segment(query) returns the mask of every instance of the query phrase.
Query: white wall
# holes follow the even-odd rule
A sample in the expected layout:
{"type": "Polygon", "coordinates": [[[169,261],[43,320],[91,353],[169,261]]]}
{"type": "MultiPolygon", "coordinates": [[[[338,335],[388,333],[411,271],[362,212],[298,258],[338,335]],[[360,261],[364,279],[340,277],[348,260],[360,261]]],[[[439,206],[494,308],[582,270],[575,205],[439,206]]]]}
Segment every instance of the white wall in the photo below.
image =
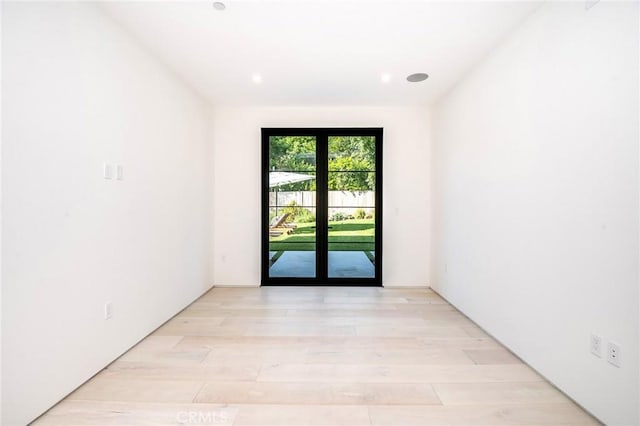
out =
{"type": "Polygon", "coordinates": [[[214,109],[212,130],[214,182],[212,191],[216,208],[213,213],[214,245],[213,253],[214,283],[218,285],[258,286],[260,282],[260,177],[261,127],[384,127],[383,144],[383,282],[385,286],[427,286],[430,265],[424,259],[428,257],[429,245],[429,123],[425,119],[428,110],[417,108],[331,107],[303,108],[254,108],[226,107],[214,109]]]}
{"type": "Polygon", "coordinates": [[[59,3],[3,3],[3,138],[2,179],[3,229],[2,372],[4,425],[26,424],[205,291],[211,282],[209,272],[206,158],[208,108],[193,92],[136,44],[94,5],[79,2],[59,3]],[[124,181],[107,181],[102,178],[103,161],[124,164],[124,181]],[[114,302],[114,319],[103,320],[104,302],[114,302]]]}
{"type": "MultiPolygon", "coordinates": [[[[2,219],[2,186],[2,136],[1,132],[2,126],[2,85],[0,84],[0,422],[2,418],[2,344],[2,340],[1,336],[2,332],[2,270],[2,225],[1,227],[2,219]]],[[[2,81],[2,17],[3,3],[0,1],[0,82],[2,81]]]]}
{"type": "Polygon", "coordinates": [[[638,126],[638,3],[602,2],[585,12],[584,2],[553,2],[545,4],[434,108],[434,200],[432,284],[436,290],[601,420],[612,425],[637,425],[638,419],[638,126]],[[622,368],[617,368],[588,353],[591,332],[622,345],[622,368]]]}

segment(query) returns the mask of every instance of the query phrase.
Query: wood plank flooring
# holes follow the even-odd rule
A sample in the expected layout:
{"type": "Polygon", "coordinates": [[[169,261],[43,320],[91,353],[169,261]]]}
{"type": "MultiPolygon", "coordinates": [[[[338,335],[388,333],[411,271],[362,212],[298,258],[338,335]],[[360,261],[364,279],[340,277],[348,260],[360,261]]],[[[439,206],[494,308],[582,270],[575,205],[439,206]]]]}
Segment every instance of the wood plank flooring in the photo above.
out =
{"type": "Polygon", "coordinates": [[[406,289],[307,287],[270,287],[262,288],[214,288],[39,418],[36,425],[181,425],[345,425],[459,425],[591,425],[599,423],[430,289],[406,289]]]}

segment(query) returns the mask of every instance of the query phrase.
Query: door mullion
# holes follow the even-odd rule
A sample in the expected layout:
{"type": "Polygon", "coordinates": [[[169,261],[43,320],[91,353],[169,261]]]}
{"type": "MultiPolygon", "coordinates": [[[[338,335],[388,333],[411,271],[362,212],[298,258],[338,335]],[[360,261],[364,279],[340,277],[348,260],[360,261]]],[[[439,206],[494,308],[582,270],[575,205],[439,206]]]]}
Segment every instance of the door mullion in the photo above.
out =
{"type": "Polygon", "coordinates": [[[326,133],[317,134],[316,145],[317,154],[316,161],[316,203],[317,207],[316,216],[316,222],[317,231],[316,236],[317,240],[316,265],[317,268],[316,273],[317,278],[320,283],[325,283],[328,275],[328,138],[326,133]]]}

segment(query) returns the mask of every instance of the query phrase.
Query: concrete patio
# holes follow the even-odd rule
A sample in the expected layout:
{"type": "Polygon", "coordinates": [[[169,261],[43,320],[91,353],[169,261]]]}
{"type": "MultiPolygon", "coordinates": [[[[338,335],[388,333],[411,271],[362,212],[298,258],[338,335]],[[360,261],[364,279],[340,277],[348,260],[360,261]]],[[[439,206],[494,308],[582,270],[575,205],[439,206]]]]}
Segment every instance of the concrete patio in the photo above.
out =
{"type": "MultiPolygon", "coordinates": [[[[328,256],[328,276],[331,278],[373,278],[375,273],[374,266],[364,252],[360,251],[329,251],[328,256]]],[[[314,251],[286,251],[280,257],[271,267],[269,273],[271,277],[297,277],[304,278],[315,277],[315,271],[316,267],[314,251]]]]}

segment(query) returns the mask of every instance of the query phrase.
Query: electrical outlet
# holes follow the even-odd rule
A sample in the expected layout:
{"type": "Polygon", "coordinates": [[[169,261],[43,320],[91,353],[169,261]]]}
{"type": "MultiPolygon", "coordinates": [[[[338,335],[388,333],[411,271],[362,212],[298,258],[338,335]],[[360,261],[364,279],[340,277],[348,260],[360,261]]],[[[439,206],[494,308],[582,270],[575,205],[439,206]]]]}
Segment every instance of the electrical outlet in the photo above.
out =
{"type": "Polygon", "coordinates": [[[116,179],[122,181],[124,176],[123,175],[123,165],[118,164],[117,166],[116,164],[116,179]]]}
{"type": "Polygon", "coordinates": [[[107,320],[111,319],[113,315],[113,307],[112,302],[106,302],[104,306],[104,319],[107,320]]]}
{"type": "Polygon", "coordinates": [[[607,349],[607,361],[611,364],[617,367],[621,367],[621,349],[619,344],[613,342],[609,342],[607,349]]]}
{"type": "Polygon", "coordinates": [[[590,346],[590,352],[594,355],[601,358],[602,356],[602,337],[594,334],[591,335],[590,346]]]}
{"type": "Polygon", "coordinates": [[[103,165],[103,175],[104,179],[113,179],[113,166],[110,164],[105,162],[103,165]]]}

